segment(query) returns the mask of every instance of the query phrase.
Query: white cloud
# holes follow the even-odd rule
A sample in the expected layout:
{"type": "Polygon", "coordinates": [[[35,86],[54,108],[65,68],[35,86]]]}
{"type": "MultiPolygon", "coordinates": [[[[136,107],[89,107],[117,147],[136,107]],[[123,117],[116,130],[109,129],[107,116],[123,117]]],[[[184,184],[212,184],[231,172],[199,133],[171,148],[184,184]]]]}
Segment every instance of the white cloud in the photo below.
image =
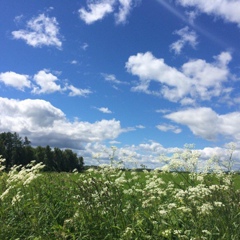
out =
{"type": "Polygon", "coordinates": [[[145,53],[139,53],[134,56],[130,56],[126,65],[127,70],[132,74],[137,75],[140,79],[140,83],[132,90],[137,91],[141,91],[149,94],[153,94],[149,89],[151,81],[155,81],[160,83],[163,87],[159,93],[160,93],[167,98],[173,101],[175,101],[181,98],[187,94],[190,90],[190,84],[188,78],[182,73],[175,68],[171,67],[164,63],[164,59],[158,59],[153,56],[149,51],[145,53]],[[170,86],[171,90],[167,87],[170,86]]]}
{"type": "Polygon", "coordinates": [[[184,98],[180,101],[181,105],[184,105],[182,106],[187,105],[195,105],[195,103],[196,103],[194,99],[187,97],[184,98]]]}
{"type": "Polygon", "coordinates": [[[173,125],[167,124],[160,124],[156,126],[160,131],[165,131],[163,132],[171,131],[176,134],[182,133],[181,132],[182,130],[178,127],[173,125]]]}
{"type": "Polygon", "coordinates": [[[25,87],[29,88],[31,87],[31,83],[28,75],[19,74],[11,71],[8,72],[0,73],[0,81],[4,83],[5,85],[10,86],[16,88],[20,90],[24,90],[25,87]]]}
{"type": "Polygon", "coordinates": [[[115,20],[116,24],[125,23],[126,23],[128,15],[129,15],[133,7],[135,7],[140,0],[88,0],[87,3],[87,9],[83,8],[79,8],[79,15],[82,20],[87,24],[91,24],[97,21],[101,20],[108,15],[114,12],[115,12],[115,20]]]}
{"type": "Polygon", "coordinates": [[[96,21],[103,19],[105,16],[114,11],[114,7],[113,6],[115,2],[115,0],[102,0],[98,1],[88,1],[88,10],[86,10],[83,8],[79,9],[80,18],[87,24],[91,24],[95,22],[96,21]]]}
{"type": "Polygon", "coordinates": [[[227,52],[222,52],[219,56],[215,57],[216,61],[213,63],[208,63],[204,60],[200,59],[190,61],[182,65],[182,71],[188,78],[192,80],[192,83],[194,87],[192,91],[191,90],[191,95],[196,97],[198,96],[204,100],[210,100],[214,96],[218,96],[222,93],[223,89],[223,82],[227,81],[230,74],[227,65],[231,59],[231,55],[227,52]]]}
{"type": "Polygon", "coordinates": [[[218,114],[210,108],[203,107],[201,108],[191,108],[172,113],[165,115],[166,118],[171,120],[179,124],[187,125],[194,135],[196,135],[208,140],[215,140],[219,134],[226,138],[230,138],[240,142],[240,131],[239,127],[240,121],[240,112],[234,112],[226,114],[220,115],[218,114]]]}
{"type": "Polygon", "coordinates": [[[22,29],[17,31],[13,31],[12,34],[15,40],[16,39],[20,39],[25,40],[27,44],[32,46],[35,47],[50,46],[54,46],[58,48],[62,48],[62,43],[60,39],[58,23],[56,19],[57,18],[52,17],[52,18],[45,16],[45,14],[41,14],[35,18],[33,18],[27,22],[27,26],[26,29],[22,29]]]}
{"type": "Polygon", "coordinates": [[[105,107],[100,107],[102,108],[97,108],[99,111],[104,113],[111,114],[112,112],[112,111],[105,107]]]}
{"type": "MultiPolygon", "coordinates": [[[[188,102],[191,99],[209,100],[213,97],[220,96],[223,91],[223,84],[231,76],[227,65],[231,59],[231,54],[228,52],[223,52],[219,55],[215,57],[215,61],[212,63],[208,63],[204,60],[201,59],[191,60],[183,65],[180,70],[177,69],[166,64],[163,59],[159,59],[153,56],[151,52],[139,53],[136,55],[130,56],[126,63],[126,67],[128,72],[139,77],[139,83],[131,89],[134,91],[143,92],[147,94],[160,95],[169,100],[175,102],[188,98],[188,102]],[[152,90],[150,85],[151,81],[159,83],[159,90],[152,90]]],[[[183,102],[186,104],[187,101],[183,102]]]]}
{"type": "Polygon", "coordinates": [[[150,141],[150,143],[144,143],[139,145],[140,150],[147,152],[152,152],[152,153],[154,152],[160,155],[161,153],[162,155],[165,151],[166,154],[166,151],[163,146],[164,145],[162,145],[159,143],[154,141],[150,141]]]}
{"type": "Polygon", "coordinates": [[[88,46],[89,47],[88,43],[83,43],[81,47],[83,50],[87,50],[88,46]]]}
{"type": "Polygon", "coordinates": [[[119,136],[125,130],[120,127],[120,122],[114,119],[110,120],[103,120],[92,123],[75,120],[74,122],[70,122],[62,111],[46,101],[38,99],[34,100],[30,99],[22,100],[23,101],[4,98],[0,98],[0,131],[3,132],[10,131],[20,133],[18,134],[28,136],[33,145],[40,145],[45,146],[48,144],[51,146],[74,148],[78,149],[82,148],[82,144],[90,142],[100,142],[106,140],[106,139],[113,140],[119,136]]]}
{"type": "Polygon", "coordinates": [[[145,126],[141,125],[137,125],[136,128],[141,129],[145,129],[145,126]]]}
{"type": "MultiPolygon", "coordinates": [[[[32,94],[48,94],[56,92],[64,92],[69,91],[69,96],[73,97],[76,96],[81,96],[85,97],[90,94],[93,93],[88,89],[83,89],[77,88],[74,86],[70,84],[70,86],[67,82],[64,87],[59,84],[55,83],[59,81],[58,77],[50,72],[49,70],[43,69],[33,76],[34,77],[27,75],[19,74],[11,71],[3,73],[0,73],[0,82],[3,82],[5,85],[10,86],[23,91],[26,87],[31,89],[32,94]]],[[[56,72],[54,73],[60,74],[61,72],[60,73],[56,72]]]]}
{"type": "Polygon", "coordinates": [[[192,47],[195,48],[197,44],[197,36],[195,32],[196,31],[191,31],[190,32],[189,27],[185,27],[181,29],[174,32],[176,35],[180,36],[180,38],[179,40],[175,42],[170,45],[170,49],[176,53],[176,54],[180,54],[184,46],[188,44],[192,47]]]}
{"type": "Polygon", "coordinates": [[[34,87],[33,91],[32,92],[36,94],[47,93],[51,93],[55,92],[60,91],[62,90],[60,85],[59,85],[54,82],[58,81],[58,80],[57,76],[56,76],[51,73],[47,71],[49,70],[42,70],[35,74],[33,78],[36,83],[39,86],[34,87]]]}
{"type": "Polygon", "coordinates": [[[78,62],[77,60],[73,60],[72,59],[71,64],[75,65],[79,63],[78,62]]]}
{"type": "Polygon", "coordinates": [[[159,113],[165,114],[169,112],[171,112],[171,110],[169,109],[157,109],[156,112],[159,113]]]}
{"type": "Polygon", "coordinates": [[[133,1],[135,0],[119,0],[119,4],[120,4],[119,8],[119,12],[115,14],[116,19],[116,23],[125,23],[128,15],[129,15],[130,12],[132,8],[133,4],[133,1]]]}
{"type": "Polygon", "coordinates": [[[85,97],[90,94],[93,93],[88,89],[81,89],[77,88],[72,85],[70,85],[65,88],[69,90],[70,90],[69,96],[81,96],[85,97]]]}
{"type": "Polygon", "coordinates": [[[194,25],[194,22],[199,13],[197,12],[199,11],[186,11],[185,13],[188,17],[189,23],[192,25],[194,25]]]}
{"type": "Polygon", "coordinates": [[[102,73],[102,75],[106,81],[111,82],[117,84],[127,84],[129,83],[118,80],[114,74],[110,74],[102,73]]]}
{"type": "Polygon", "coordinates": [[[117,77],[113,74],[105,74],[103,73],[102,75],[106,81],[112,82],[117,84],[121,84],[122,82],[116,78],[117,77]]]}
{"type": "Polygon", "coordinates": [[[178,3],[185,7],[194,7],[200,12],[215,16],[220,17],[226,21],[236,23],[240,26],[240,2],[237,0],[177,0],[178,3]]]}
{"type": "MultiPolygon", "coordinates": [[[[161,144],[157,142],[149,140],[151,141],[137,145],[124,146],[117,148],[115,154],[114,159],[117,161],[125,161],[125,167],[141,167],[142,164],[149,168],[153,168],[160,167],[164,164],[160,161],[160,156],[165,155],[170,156],[174,153],[179,152],[183,152],[184,148],[169,147],[165,147],[161,144]]],[[[87,143],[84,150],[79,151],[79,154],[84,156],[84,160],[86,165],[90,165],[92,164],[96,165],[105,163],[109,165],[110,161],[109,157],[112,153],[112,149],[103,144],[99,143],[87,143]]],[[[212,148],[208,147],[201,149],[195,149],[200,153],[199,166],[204,168],[206,164],[205,161],[215,156],[222,160],[227,160],[229,157],[229,150],[225,147],[214,147],[212,148]]],[[[239,156],[240,151],[236,150],[233,155],[233,159],[235,160],[234,169],[239,169],[240,157],[239,156]]]]}

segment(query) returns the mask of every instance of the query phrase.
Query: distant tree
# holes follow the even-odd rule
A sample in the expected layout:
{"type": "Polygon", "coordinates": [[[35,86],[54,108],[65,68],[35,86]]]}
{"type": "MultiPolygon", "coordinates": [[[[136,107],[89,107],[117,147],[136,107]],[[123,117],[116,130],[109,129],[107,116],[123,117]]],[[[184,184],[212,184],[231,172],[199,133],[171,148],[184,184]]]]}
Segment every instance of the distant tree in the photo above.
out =
{"type": "Polygon", "coordinates": [[[53,151],[53,161],[55,164],[57,172],[58,171],[64,171],[65,167],[64,157],[63,155],[63,151],[60,149],[56,147],[55,147],[53,151]]]}
{"type": "Polygon", "coordinates": [[[26,146],[30,146],[31,142],[31,140],[30,142],[26,136],[25,135],[23,145],[26,146]]]}
{"type": "Polygon", "coordinates": [[[23,149],[24,151],[24,156],[22,160],[22,164],[25,165],[29,163],[33,160],[37,160],[36,159],[35,149],[29,145],[30,146],[26,145],[25,145],[23,149]]]}
{"type": "Polygon", "coordinates": [[[71,171],[75,168],[79,170],[79,171],[83,169],[84,162],[82,157],[78,157],[76,153],[69,149],[62,151],[61,149],[57,148],[52,149],[48,144],[46,147],[37,146],[39,147],[34,148],[30,145],[31,143],[26,136],[23,140],[17,133],[5,132],[0,134],[0,153],[6,160],[6,169],[8,170],[14,165],[27,165],[30,161],[35,160],[38,162],[42,162],[46,165],[45,170],[48,171],[67,171],[67,172],[71,171]]]}
{"type": "Polygon", "coordinates": [[[65,167],[65,171],[69,171],[68,172],[75,170],[74,169],[80,170],[79,171],[83,169],[83,159],[79,159],[76,153],[75,154],[72,150],[68,149],[65,149],[63,153],[64,155],[65,167]]]}
{"type": "Polygon", "coordinates": [[[57,170],[53,160],[53,153],[51,148],[48,144],[45,148],[45,151],[43,163],[46,165],[46,169],[50,171],[55,171],[57,170]]]}
{"type": "Polygon", "coordinates": [[[6,168],[7,170],[11,168],[14,164],[22,164],[22,158],[24,157],[23,146],[22,138],[15,132],[16,133],[6,132],[0,134],[0,142],[1,146],[0,149],[2,152],[0,153],[6,160],[6,168]]]}
{"type": "Polygon", "coordinates": [[[45,148],[40,146],[36,146],[38,147],[34,148],[34,154],[35,160],[38,162],[36,163],[44,162],[45,150],[45,148]]]}
{"type": "Polygon", "coordinates": [[[81,155],[79,158],[78,156],[78,171],[82,171],[84,168],[84,159],[81,155]]]}

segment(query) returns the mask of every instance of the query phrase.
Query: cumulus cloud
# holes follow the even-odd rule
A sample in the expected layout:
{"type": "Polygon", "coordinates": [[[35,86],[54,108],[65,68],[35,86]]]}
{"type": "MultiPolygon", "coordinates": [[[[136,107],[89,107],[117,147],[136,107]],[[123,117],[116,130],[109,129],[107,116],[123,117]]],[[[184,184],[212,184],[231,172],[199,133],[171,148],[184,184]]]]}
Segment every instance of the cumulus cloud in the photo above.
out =
{"type": "Polygon", "coordinates": [[[17,31],[13,31],[12,34],[14,39],[21,39],[25,41],[28,45],[35,47],[49,46],[53,46],[59,48],[59,50],[62,46],[62,43],[60,39],[60,37],[58,23],[55,17],[48,17],[44,15],[46,14],[41,14],[36,17],[31,19],[27,23],[26,29],[22,29],[17,31]]]}
{"type": "Polygon", "coordinates": [[[223,83],[228,80],[230,73],[227,66],[231,58],[231,54],[228,52],[223,52],[219,55],[215,57],[215,62],[209,63],[202,59],[197,59],[191,60],[186,63],[179,69],[172,67],[165,63],[164,59],[155,57],[150,51],[145,53],[139,53],[136,55],[130,56],[125,66],[126,66],[128,72],[139,77],[139,83],[131,89],[134,91],[143,92],[147,94],[159,95],[173,102],[181,101],[187,97],[188,101],[183,102],[186,104],[191,99],[209,100],[213,97],[220,96],[223,91],[223,83]],[[155,82],[159,83],[159,89],[151,89],[151,82],[155,82]]]}
{"type": "Polygon", "coordinates": [[[7,71],[9,72],[0,73],[0,81],[4,83],[5,85],[13,87],[20,90],[24,90],[26,88],[30,88],[31,86],[31,82],[28,75],[19,74],[11,71],[7,71]]]}
{"type": "Polygon", "coordinates": [[[193,48],[195,48],[197,44],[197,36],[195,32],[196,31],[191,31],[190,32],[189,27],[185,27],[181,29],[174,32],[176,35],[180,36],[180,38],[179,40],[175,42],[170,45],[170,50],[174,51],[176,55],[177,54],[180,54],[184,46],[186,46],[188,44],[193,48]]]}
{"type": "Polygon", "coordinates": [[[50,103],[44,100],[37,99],[35,100],[30,99],[22,100],[17,100],[4,98],[0,98],[0,131],[2,132],[7,131],[16,132],[22,135],[27,135],[32,142],[33,145],[47,145],[66,148],[66,147],[79,149],[83,147],[83,144],[90,142],[100,142],[107,139],[112,140],[118,137],[125,130],[121,128],[120,122],[114,119],[110,120],[103,120],[92,123],[80,121],[76,120],[72,122],[68,120],[63,112],[59,109],[55,107],[50,103]]]}
{"type": "Polygon", "coordinates": [[[217,1],[215,0],[207,0],[209,1],[203,0],[177,0],[178,3],[185,7],[192,7],[196,8],[199,12],[205,13],[209,15],[211,15],[222,18],[223,19],[228,22],[230,22],[237,23],[240,28],[240,2],[237,0],[230,0],[232,1],[226,0],[217,1]]]}
{"type": "Polygon", "coordinates": [[[234,112],[222,115],[218,114],[210,108],[204,107],[199,108],[191,108],[184,110],[182,110],[165,115],[165,118],[169,119],[179,124],[186,125],[191,130],[193,134],[208,140],[216,140],[217,136],[220,135],[226,138],[230,138],[240,142],[240,132],[239,128],[240,120],[240,112],[234,112]]]}
{"type": "Polygon", "coordinates": [[[68,91],[69,92],[69,96],[73,97],[76,96],[81,96],[85,97],[90,94],[93,93],[88,89],[84,89],[76,88],[75,86],[67,84],[66,83],[64,87],[60,82],[60,81],[56,75],[52,74],[49,70],[45,69],[43,69],[33,76],[20,74],[11,71],[2,73],[0,73],[0,82],[4,83],[5,85],[13,87],[19,90],[25,90],[25,88],[30,88],[32,93],[35,94],[48,94],[58,92],[64,92],[68,91]]]}
{"type": "MultiPolygon", "coordinates": [[[[143,165],[149,168],[153,168],[160,167],[164,164],[160,160],[160,156],[170,156],[177,152],[183,152],[185,148],[168,147],[164,147],[161,143],[151,140],[147,142],[136,145],[130,145],[124,146],[117,148],[114,156],[115,160],[120,161],[124,161],[124,167],[140,167],[143,165]]],[[[110,162],[109,155],[110,157],[112,153],[112,149],[101,143],[88,143],[83,150],[79,151],[80,155],[84,156],[84,160],[87,165],[109,164],[110,162]]],[[[195,149],[200,153],[199,166],[200,169],[205,167],[206,164],[205,161],[215,156],[221,160],[227,160],[230,156],[228,147],[224,146],[225,147],[207,147],[200,149],[195,149]]],[[[235,170],[239,169],[240,157],[239,156],[240,151],[236,150],[233,154],[233,158],[235,161],[234,168],[235,170]]]]}
{"type": "Polygon", "coordinates": [[[182,131],[179,127],[169,124],[160,124],[156,126],[158,130],[159,129],[161,131],[168,132],[166,131],[170,131],[176,134],[182,133],[180,132],[182,131]]]}
{"type": "Polygon", "coordinates": [[[87,24],[91,24],[97,21],[101,20],[108,15],[114,12],[115,18],[117,24],[124,23],[125,23],[130,12],[133,7],[136,6],[137,0],[88,0],[87,3],[87,8],[80,8],[79,11],[79,15],[82,20],[87,24]]]}
{"type": "Polygon", "coordinates": [[[38,86],[34,88],[32,92],[37,94],[46,93],[52,93],[57,91],[61,91],[61,86],[55,83],[59,80],[58,79],[57,76],[56,76],[51,73],[47,71],[49,70],[42,70],[35,74],[33,78],[36,83],[38,86]]]}
{"type": "Polygon", "coordinates": [[[56,92],[62,92],[69,91],[69,96],[73,97],[76,96],[81,96],[85,97],[90,94],[93,93],[88,89],[84,89],[76,88],[75,86],[67,84],[65,84],[64,88],[60,83],[58,84],[55,82],[60,82],[57,76],[53,74],[48,70],[45,69],[38,72],[38,73],[33,76],[33,79],[37,85],[34,85],[33,90],[32,88],[32,93],[37,94],[48,94],[56,92]]]}

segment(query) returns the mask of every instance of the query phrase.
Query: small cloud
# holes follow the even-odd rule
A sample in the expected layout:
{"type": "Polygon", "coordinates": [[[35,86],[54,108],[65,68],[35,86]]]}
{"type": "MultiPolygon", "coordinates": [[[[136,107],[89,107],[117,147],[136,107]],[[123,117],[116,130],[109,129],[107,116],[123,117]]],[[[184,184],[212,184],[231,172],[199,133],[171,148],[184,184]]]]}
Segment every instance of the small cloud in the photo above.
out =
{"type": "Polygon", "coordinates": [[[91,90],[85,89],[81,89],[77,88],[72,85],[65,87],[69,90],[70,90],[69,96],[73,97],[74,96],[81,96],[85,97],[93,92],[89,91],[91,90]]]}
{"type": "Polygon", "coordinates": [[[113,141],[109,141],[110,144],[113,145],[117,144],[121,144],[121,142],[114,140],[113,141]]]}
{"type": "Polygon", "coordinates": [[[191,31],[190,32],[189,27],[185,27],[181,29],[174,32],[174,34],[181,36],[179,40],[175,42],[170,45],[170,50],[175,52],[175,54],[180,54],[183,48],[186,44],[188,44],[193,48],[195,48],[197,44],[197,36],[195,32],[196,31],[191,31]]]}
{"type": "Polygon", "coordinates": [[[121,84],[122,82],[116,78],[117,77],[113,74],[107,74],[103,73],[102,75],[106,81],[112,82],[116,84],[121,84]]]}
{"type": "Polygon", "coordinates": [[[171,110],[167,109],[159,109],[155,111],[158,113],[160,113],[165,114],[169,112],[171,112],[171,110]]]}
{"type": "Polygon", "coordinates": [[[134,0],[119,0],[119,4],[120,4],[119,8],[119,12],[117,13],[115,13],[116,23],[118,24],[122,23],[126,23],[127,16],[130,14],[131,8],[132,10],[134,0]]]}
{"type": "Polygon", "coordinates": [[[176,126],[168,124],[163,124],[155,126],[161,131],[168,132],[166,131],[171,131],[177,134],[181,133],[182,130],[176,126]]]}
{"type": "Polygon", "coordinates": [[[73,60],[72,59],[71,64],[75,65],[79,63],[78,62],[77,60],[73,60]]]}
{"type": "Polygon", "coordinates": [[[106,81],[111,82],[115,84],[129,84],[126,82],[120,81],[119,78],[118,80],[114,74],[110,74],[102,73],[101,75],[103,76],[106,81]]]}
{"type": "Polygon", "coordinates": [[[14,19],[14,22],[17,24],[21,22],[24,17],[22,14],[18,16],[17,15],[14,19]]]}
{"type": "Polygon", "coordinates": [[[111,111],[107,108],[103,107],[99,108],[95,108],[101,112],[105,113],[110,114],[113,112],[111,111]]]}
{"type": "Polygon", "coordinates": [[[87,50],[87,49],[89,46],[87,43],[83,43],[81,47],[83,50],[87,50]]]}
{"type": "Polygon", "coordinates": [[[115,20],[116,24],[126,23],[128,15],[129,15],[132,9],[133,8],[137,6],[140,1],[138,0],[88,0],[87,3],[87,7],[85,8],[80,8],[78,12],[79,12],[79,17],[87,24],[92,24],[97,21],[101,20],[104,18],[108,15],[113,13],[114,11],[115,20]]]}
{"type": "Polygon", "coordinates": [[[47,93],[51,93],[59,91],[63,90],[62,89],[60,85],[55,82],[58,81],[58,77],[49,72],[49,71],[45,69],[40,71],[36,74],[35,74],[33,78],[36,83],[39,86],[35,86],[32,92],[36,94],[47,93]]]}
{"type": "Polygon", "coordinates": [[[94,4],[94,1],[89,1],[87,6],[88,10],[87,10],[83,8],[79,9],[79,15],[82,20],[87,24],[91,24],[95,22],[96,21],[103,19],[105,16],[114,11],[113,4],[114,6],[115,1],[113,0],[102,0],[100,1],[96,1],[94,4]]]}
{"type": "Polygon", "coordinates": [[[27,23],[26,29],[22,29],[17,31],[13,31],[12,34],[14,39],[21,39],[25,41],[28,45],[35,47],[50,46],[54,46],[60,49],[62,47],[62,43],[60,39],[60,37],[58,23],[55,17],[48,17],[44,15],[46,14],[41,14],[36,17],[31,19],[27,23]]]}
{"type": "Polygon", "coordinates": [[[196,18],[199,14],[198,11],[186,11],[185,13],[188,17],[189,22],[192,26],[193,25],[196,18]]]}
{"type": "Polygon", "coordinates": [[[0,73],[0,82],[3,82],[5,85],[10,86],[23,91],[25,87],[29,88],[31,87],[31,83],[29,79],[30,77],[29,75],[25,75],[16,73],[11,71],[8,72],[0,73]]]}
{"type": "Polygon", "coordinates": [[[22,91],[24,91],[26,87],[31,89],[31,93],[36,94],[48,94],[58,92],[63,92],[70,91],[68,95],[72,97],[75,96],[81,96],[85,97],[90,94],[93,93],[88,89],[80,89],[66,83],[65,86],[62,84],[60,84],[60,79],[59,81],[58,76],[62,73],[59,71],[54,71],[52,74],[49,69],[44,69],[37,72],[33,77],[28,75],[19,74],[11,71],[2,73],[0,73],[0,82],[4,83],[6,86],[10,86],[22,91]]]}
{"type": "Polygon", "coordinates": [[[141,125],[137,125],[136,128],[143,129],[145,129],[145,126],[141,125]]]}

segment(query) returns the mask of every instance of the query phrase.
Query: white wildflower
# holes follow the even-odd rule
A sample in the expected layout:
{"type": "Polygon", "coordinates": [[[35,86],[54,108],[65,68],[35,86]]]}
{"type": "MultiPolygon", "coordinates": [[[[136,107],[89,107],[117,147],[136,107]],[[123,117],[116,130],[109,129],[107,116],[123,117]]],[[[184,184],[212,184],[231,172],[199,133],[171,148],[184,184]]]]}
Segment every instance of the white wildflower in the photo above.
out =
{"type": "Polygon", "coordinates": [[[167,207],[169,208],[167,209],[171,209],[176,208],[176,204],[174,203],[169,203],[167,207]]]}
{"type": "Polygon", "coordinates": [[[161,210],[160,209],[159,214],[163,216],[167,215],[168,212],[165,210],[161,210]]]}
{"type": "Polygon", "coordinates": [[[216,201],[212,204],[214,204],[214,206],[219,207],[224,207],[225,205],[221,202],[216,201]]]}
{"type": "Polygon", "coordinates": [[[203,215],[207,215],[211,214],[211,212],[213,208],[213,206],[209,203],[206,203],[202,204],[202,205],[198,207],[199,213],[203,215]]]}

